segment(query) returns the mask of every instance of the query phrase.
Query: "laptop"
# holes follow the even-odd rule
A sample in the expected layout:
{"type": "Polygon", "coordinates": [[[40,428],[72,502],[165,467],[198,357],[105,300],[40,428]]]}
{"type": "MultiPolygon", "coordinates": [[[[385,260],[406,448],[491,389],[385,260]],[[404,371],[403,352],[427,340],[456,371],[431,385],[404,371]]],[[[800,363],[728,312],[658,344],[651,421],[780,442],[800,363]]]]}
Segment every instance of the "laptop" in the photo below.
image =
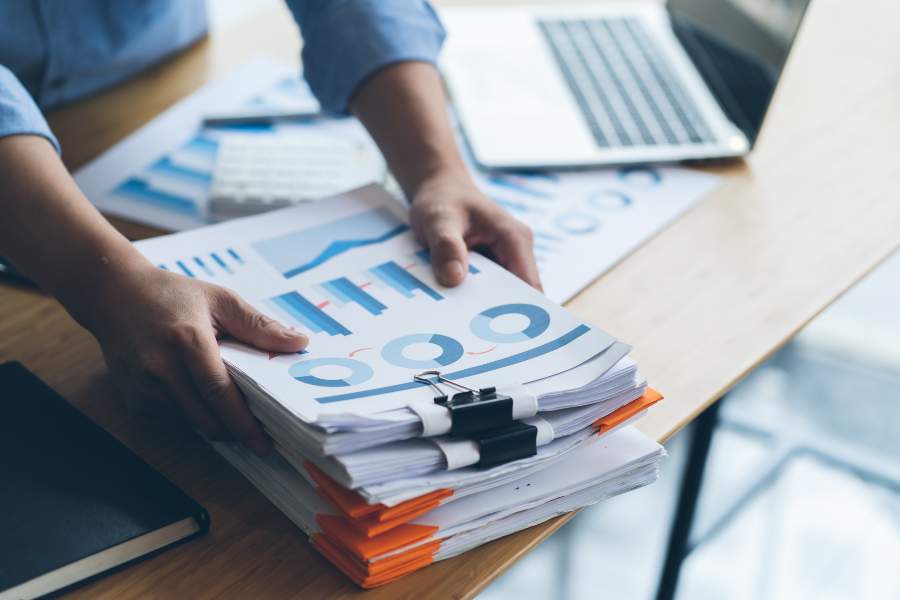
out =
{"type": "Polygon", "coordinates": [[[499,169],[558,168],[654,162],[675,162],[737,157],[748,153],[754,144],[809,0],[670,0],[664,4],[652,2],[609,2],[457,8],[441,12],[448,35],[440,65],[472,154],[480,166],[499,169]]]}

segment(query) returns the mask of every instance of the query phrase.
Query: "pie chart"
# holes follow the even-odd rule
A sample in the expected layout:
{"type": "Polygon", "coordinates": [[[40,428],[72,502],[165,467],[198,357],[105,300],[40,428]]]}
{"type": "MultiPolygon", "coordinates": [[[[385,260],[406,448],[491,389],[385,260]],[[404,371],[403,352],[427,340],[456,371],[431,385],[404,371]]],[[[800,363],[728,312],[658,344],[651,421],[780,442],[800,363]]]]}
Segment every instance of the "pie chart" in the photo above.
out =
{"type": "Polygon", "coordinates": [[[470,324],[470,330],[481,339],[497,343],[514,343],[526,341],[537,337],[546,331],[550,323],[550,317],[546,310],[536,305],[519,303],[501,305],[484,310],[473,318],[470,324]],[[495,325],[495,320],[506,315],[522,315],[529,321],[527,325],[517,331],[507,331],[499,330],[495,325]]]}
{"type": "Polygon", "coordinates": [[[586,235],[594,232],[600,227],[600,221],[593,215],[582,212],[567,212],[556,217],[554,224],[566,233],[574,235],[586,235]]]}
{"type": "Polygon", "coordinates": [[[290,367],[289,374],[296,380],[305,384],[323,387],[348,387],[360,384],[370,379],[375,373],[369,365],[358,360],[340,357],[309,359],[296,363],[290,367]],[[321,371],[328,373],[339,373],[337,377],[323,377],[321,371]],[[319,375],[313,374],[314,370],[320,370],[319,375]]]}
{"type": "MultiPolygon", "coordinates": [[[[415,369],[436,369],[454,363],[462,357],[464,352],[463,346],[455,339],[445,335],[434,333],[420,333],[403,336],[393,340],[384,346],[381,353],[384,360],[396,366],[415,369]],[[436,346],[441,351],[437,356],[425,358],[415,358],[408,356],[407,350],[412,346],[424,345],[436,346]]],[[[425,349],[420,347],[419,352],[425,349]]]]}
{"type": "Polygon", "coordinates": [[[602,210],[622,210],[630,207],[633,203],[632,197],[622,192],[614,190],[604,190],[593,194],[588,197],[588,203],[594,208],[602,210]]]}

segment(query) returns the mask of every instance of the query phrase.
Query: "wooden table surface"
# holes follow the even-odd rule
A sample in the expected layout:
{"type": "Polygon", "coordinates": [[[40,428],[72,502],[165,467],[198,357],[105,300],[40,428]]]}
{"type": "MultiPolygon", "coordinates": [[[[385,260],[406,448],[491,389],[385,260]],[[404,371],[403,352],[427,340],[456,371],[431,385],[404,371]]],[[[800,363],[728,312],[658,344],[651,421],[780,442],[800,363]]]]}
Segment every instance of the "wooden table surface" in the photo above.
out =
{"type": "MultiPolygon", "coordinates": [[[[757,147],[747,161],[713,169],[724,176],[723,185],[706,200],[603,277],[568,305],[581,316],[633,344],[644,374],[668,397],[638,427],[663,442],[791,337],[800,328],[900,245],[900,46],[897,42],[900,5],[896,0],[814,0],[757,147]]],[[[301,532],[231,467],[184,426],[156,422],[128,412],[109,383],[97,344],[49,297],[4,283],[0,288],[0,360],[18,359],[208,508],[214,523],[210,534],[71,593],[82,598],[164,597],[307,598],[462,598],[474,596],[507,567],[567,521],[565,516],[497,541],[375,591],[361,592],[310,547],[301,532]]],[[[254,17],[236,30],[222,31],[129,83],[49,116],[70,169],[85,163],[185,95],[254,53],[269,52],[295,61],[299,44],[291,19],[280,8],[254,17]]],[[[151,236],[152,230],[115,221],[131,237],[151,236]]]]}

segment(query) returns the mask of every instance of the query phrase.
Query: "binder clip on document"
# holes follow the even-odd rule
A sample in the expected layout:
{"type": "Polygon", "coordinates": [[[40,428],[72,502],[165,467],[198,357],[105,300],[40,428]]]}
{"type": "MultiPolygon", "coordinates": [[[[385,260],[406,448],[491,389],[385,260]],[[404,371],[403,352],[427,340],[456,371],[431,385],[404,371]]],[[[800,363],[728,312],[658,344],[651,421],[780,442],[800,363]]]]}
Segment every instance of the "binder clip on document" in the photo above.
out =
{"type": "MultiPolygon", "coordinates": [[[[445,377],[438,370],[428,370],[414,375],[414,380],[430,387],[435,391],[434,404],[448,411],[450,420],[449,435],[458,438],[465,438],[476,444],[479,458],[476,467],[486,468],[523,458],[534,456],[537,452],[538,430],[536,426],[521,422],[517,418],[535,415],[537,406],[535,398],[520,386],[517,394],[502,393],[492,386],[475,389],[445,377]],[[460,390],[450,396],[440,387],[440,383],[460,390]]],[[[450,461],[453,453],[447,451],[446,446],[441,446],[450,461]]]]}

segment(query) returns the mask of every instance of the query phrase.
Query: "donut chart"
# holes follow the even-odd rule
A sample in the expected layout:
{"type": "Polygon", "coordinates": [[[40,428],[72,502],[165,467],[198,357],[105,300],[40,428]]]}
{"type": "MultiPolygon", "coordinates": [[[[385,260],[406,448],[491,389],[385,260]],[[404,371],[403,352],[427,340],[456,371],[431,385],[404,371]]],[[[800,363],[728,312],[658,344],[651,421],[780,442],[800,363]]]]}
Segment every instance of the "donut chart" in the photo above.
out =
{"type": "Polygon", "coordinates": [[[580,212],[568,212],[560,215],[554,220],[555,225],[560,229],[567,233],[574,235],[586,235],[594,232],[599,228],[600,222],[598,218],[591,214],[580,212]]]}
{"type": "Polygon", "coordinates": [[[309,359],[296,363],[289,368],[289,375],[301,383],[322,387],[348,387],[361,384],[373,377],[374,373],[373,369],[367,364],[355,359],[339,357],[309,359]],[[336,379],[323,378],[313,374],[313,370],[320,367],[342,367],[350,370],[350,374],[342,378],[336,379]]]}
{"type": "Polygon", "coordinates": [[[395,339],[385,345],[381,353],[384,360],[398,367],[416,369],[436,369],[454,363],[464,355],[464,349],[460,342],[448,336],[434,333],[420,333],[403,336],[395,339]],[[416,344],[430,344],[439,347],[441,352],[438,356],[428,359],[415,359],[407,357],[404,352],[408,347],[416,344]]]}
{"type": "Polygon", "coordinates": [[[618,174],[620,179],[638,187],[645,188],[653,187],[662,183],[662,176],[659,171],[645,166],[635,166],[631,167],[626,167],[620,170],[618,174]]]}
{"type": "Polygon", "coordinates": [[[604,210],[623,210],[632,206],[634,202],[630,195],[624,193],[617,190],[604,190],[591,194],[587,199],[588,204],[593,208],[604,210]]]}
{"type": "Polygon", "coordinates": [[[497,343],[514,343],[521,342],[538,337],[547,330],[550,324],[550,315],[543,308],[530,304],[515,303],[501,305],[487,309],[475,316],[470,323],[470,329],[475,335],[484,340],[497,343]],[[528,325],[520,331],[510,332],[497,331],[493,327],[493,323],[496,318],[510,314],[522,315],[528,319],[528,325]]]}

